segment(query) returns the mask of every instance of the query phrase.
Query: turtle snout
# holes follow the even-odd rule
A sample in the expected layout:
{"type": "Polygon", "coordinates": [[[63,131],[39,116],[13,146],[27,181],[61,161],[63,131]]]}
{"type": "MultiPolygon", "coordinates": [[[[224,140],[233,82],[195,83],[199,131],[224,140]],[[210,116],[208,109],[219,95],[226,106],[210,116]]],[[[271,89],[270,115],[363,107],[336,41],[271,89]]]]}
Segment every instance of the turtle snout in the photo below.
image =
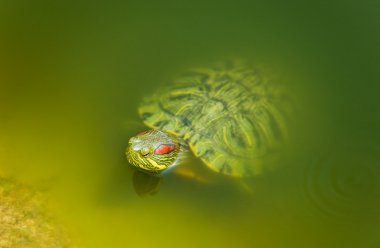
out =
{"type": "Polygon", "coordinates": [[[141,146],[141,140],[139,138],[133,137],[131,138],[130,138],[128,146],[133,150],[136,151],[140,150],[141,146]]]}
{"type": "Polygon", "coordinates": [[[132,144],[136,142],[137,140],[137,138],[133,137],[129,139],[129,143],[132,144]]]}

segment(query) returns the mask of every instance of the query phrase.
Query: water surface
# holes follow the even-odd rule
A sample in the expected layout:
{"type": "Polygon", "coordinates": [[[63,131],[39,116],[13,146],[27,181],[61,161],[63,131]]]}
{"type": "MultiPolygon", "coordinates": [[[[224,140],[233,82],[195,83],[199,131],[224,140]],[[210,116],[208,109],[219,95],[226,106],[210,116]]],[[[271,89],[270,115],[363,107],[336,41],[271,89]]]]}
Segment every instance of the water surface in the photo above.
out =
{"type": "MultiPolygon", "coordinates": [[[[83,1],[49,2],[40,1],[26,2],[1,1],[0,7],[0,173],[21,182],[49,190],[52,201],[52,210],[65,225],[74,243],[84,247],[351,247],[375,248],[380,246],[379,124],[379,54],[378,7],[374,1],[358,3],[334,1],[327,4],[316,2],[300,3],[240,1],[234,2],[195,1],[184,3],[174,1],[154,2],[113,1],[101,4],[83,1]],[[287,69],[297,96],[304,121],[295,134],[288,158],[280,163],[278,168],[246,181],[252,191],[247,193],[233,180],[224,178],[205,183],[172,175],[165,177],[157,194],[141,198],[135,192],[132,183],[133,170],[124,158],[124,150],[130,136],[144,128],[136,112],[141,99],[170,82],[174,76],[192,66],[203,65],[232,57],[270,61],[278,67],[287,69]]],[[[192,159],[194,167],[203,167],[198,160],[192,159]]]]}

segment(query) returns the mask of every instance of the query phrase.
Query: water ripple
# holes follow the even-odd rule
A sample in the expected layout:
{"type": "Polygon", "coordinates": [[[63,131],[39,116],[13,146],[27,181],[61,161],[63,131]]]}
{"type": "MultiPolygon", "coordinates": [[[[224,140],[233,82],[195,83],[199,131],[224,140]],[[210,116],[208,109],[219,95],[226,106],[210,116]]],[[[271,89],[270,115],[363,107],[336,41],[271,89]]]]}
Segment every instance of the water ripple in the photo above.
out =
{"type": "Polygon", "coordinates": [[[304,172],[302,183],[303,194],[307,201],[307,203],[312,210],[330,219],[345,220],[354,220],[370,215],[379,215],[378,207],[379,207],[380,192],[379,183],[380,175],[379,160],[366,152],[354,152],[350,151],[342,152],[318,158],[309,166],[307,166],[304,172]]]}

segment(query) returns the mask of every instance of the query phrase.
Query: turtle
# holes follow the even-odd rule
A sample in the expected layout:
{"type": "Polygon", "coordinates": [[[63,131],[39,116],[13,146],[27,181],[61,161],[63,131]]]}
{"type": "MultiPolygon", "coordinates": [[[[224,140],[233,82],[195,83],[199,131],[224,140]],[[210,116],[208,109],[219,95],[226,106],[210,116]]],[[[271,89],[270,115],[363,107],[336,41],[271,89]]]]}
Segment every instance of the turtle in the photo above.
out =
{"type": "Polygon", "coordinates": [[[285,85],[281,84],[259,67],[242,60],[235,60],[224,62],[216,63],[211,66],[191,69],[181,74],[170,84],[143,99],[138,111],[140,118],[149,129],[141,132],[130,138],[126,150],[126,155],[130,164],[145,173],[156,176],[161,176],[181,164],[185,156],[191,153],[213,172],[235,178],[250,177],[260,174],[270,162],[278,149],[288,135],[287,116],[288,105],[285,85]]]}

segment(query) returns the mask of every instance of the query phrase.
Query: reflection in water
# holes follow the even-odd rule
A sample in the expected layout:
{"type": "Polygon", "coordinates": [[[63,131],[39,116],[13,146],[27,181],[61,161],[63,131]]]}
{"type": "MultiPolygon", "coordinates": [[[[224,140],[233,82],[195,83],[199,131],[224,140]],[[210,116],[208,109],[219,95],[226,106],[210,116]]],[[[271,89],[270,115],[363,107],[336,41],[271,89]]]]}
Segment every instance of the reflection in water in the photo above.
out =
{"type": "Polygon", "coordinates": [[[316,161],[306,168],[302,186],[306,197],[312,209],[326,216],[331,220],[348,221],[361,218],[366,214],[374,215],[376,210],[373,204],[379,193],[378,184],[380,172],[374,158],[365,153],[352,153],[352,151],[346,151],[317,159],[316,161]]]}
{"type": "Polygon", "coordinates": [[[152,195],[153,195],[159,192],[161,181],[162,179],[159,177],[147,174],[137,170],[133,173],[133,178],[132,180],[134,189],[137,195],[141,197],[152,195]]]}

